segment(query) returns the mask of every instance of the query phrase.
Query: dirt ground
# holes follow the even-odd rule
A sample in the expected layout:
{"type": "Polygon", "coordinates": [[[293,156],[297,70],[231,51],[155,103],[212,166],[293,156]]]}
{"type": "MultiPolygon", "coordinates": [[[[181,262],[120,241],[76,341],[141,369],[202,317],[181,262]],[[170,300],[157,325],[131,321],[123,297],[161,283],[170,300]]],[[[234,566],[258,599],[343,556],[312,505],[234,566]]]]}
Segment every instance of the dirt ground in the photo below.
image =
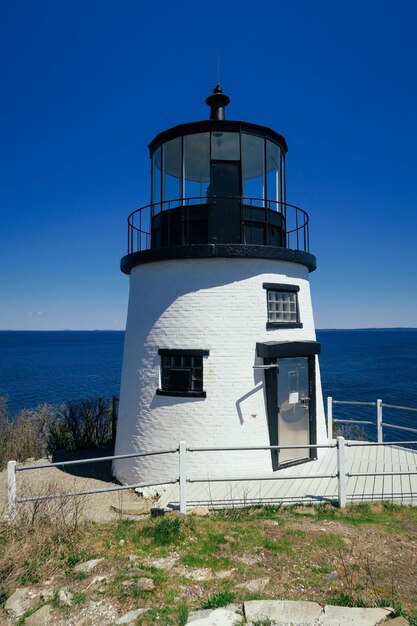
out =
{"type": "MultiPolygon", "coordinates": [[[[111,467],[109,462],[75,466],[53,467],[45,469],[17,472],[17,498],[32,497],[42,495],[60,494],[112,487],[119,485],[111,476],[111,467]]],[[[83,497],[83,509],[86,519],[90,521],[102,522],[111,521],[120,515],[110,507],[123,508],[137,507],[142,500],[132,489],[114,492],[88,495],[83,497]]],[[[7,469],[0,473],[0,516],[7,514],[7,469]]],[[[47,458],[20,464],[24,466],[31,465],[38,465],[51,462],[47,458]]],[[[75,458],[87,458],[90,453],[86,451],[83,457],[79,451],[75,458]]],[[[67,457],[53,460],[71,460],[67,457]]],[[[94,456],[101,456],[95,449],[94,456]]],[[[103,455],[108,452],[104,450],[103,455]]]]}

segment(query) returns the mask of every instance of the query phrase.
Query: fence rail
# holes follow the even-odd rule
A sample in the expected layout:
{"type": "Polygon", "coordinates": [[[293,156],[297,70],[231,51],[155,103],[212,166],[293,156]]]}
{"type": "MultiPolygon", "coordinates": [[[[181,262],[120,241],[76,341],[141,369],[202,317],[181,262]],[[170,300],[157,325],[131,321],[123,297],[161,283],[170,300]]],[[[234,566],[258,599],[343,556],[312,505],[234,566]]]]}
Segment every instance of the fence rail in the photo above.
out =
{"type": "Polygon", "coordinates": [[[385,404],[380,398],[374,402],[340,401],[327,397],[327,425],[329,442],[325,444],[309,444],[261,446],[186,447],[186,441],[180,441],[178,446],[168,449],[58,462],[27,465],[17,465],[15,460],[9,461],[7,468],[8,490],[8,517],[10,524],[16,519],[17,505],[64,497],[72,497],[155,486],[178,484],[180,513],[187,514],[187,485],[196,483],[241,482],[255,481],[310,480],[337,479],[337,501],[340,507],[346,506],[347,498],[347,479],[354,477],[398,476],[402,475],[407,476],[417,475],[417,464],[414,471],[408,469],[404,471],[346,472],[346,449],[353,447],[417,445],[417,441],[384,441],[383,427],[417,433],[417,428],[405,427],[383,422],[383,408],[396,409],[417,412],[416,408],[385,404]],[[125,485],[60,494],[60,493],[20,499],[17,495],[17,484],[16,477],[19,472],[34,471],[54,467],[61,467],[141,457],[172,455],[178,455],[178,473],[162,482],[155,481],[125,485]],[[336,448],[336,472],[314,474],[314,472],[296,475],[283,473],[276,471],[273,475],[244,477],[240,476],[205,478],[189,477],[187,467],[188,455],[209,452],[223,452],[270,451],[306,449],[326,449],[331,450],[336,448]],[[376,425],[377,431],[377,441],[346,441],[342,435],[333,440],[333,423],[347,423],[376,425]],[[333,419],[333,405],[376,406],[375,421],[363,420],[333,419]]]}
{"type": "Polygon", "coordinates": [[[334,400],[330,395],[327,399],[327,431],[329,439],[333,439],[333,426],[335,423],[368,425],[372,425],[376,426],[377,434],[377,443],[384,443],[384,427],[394,429],[410,432],[417,433],[417,428],[401,426],[383,421],[383,409],[385,408],[402,411],[417,412],[417,408],[384,403],[380,398],[373,402],[334,400]],[[375,421],[351,419],[342,419],[333,417],[333,405],[367,406],[376,407],[375,421]]]}

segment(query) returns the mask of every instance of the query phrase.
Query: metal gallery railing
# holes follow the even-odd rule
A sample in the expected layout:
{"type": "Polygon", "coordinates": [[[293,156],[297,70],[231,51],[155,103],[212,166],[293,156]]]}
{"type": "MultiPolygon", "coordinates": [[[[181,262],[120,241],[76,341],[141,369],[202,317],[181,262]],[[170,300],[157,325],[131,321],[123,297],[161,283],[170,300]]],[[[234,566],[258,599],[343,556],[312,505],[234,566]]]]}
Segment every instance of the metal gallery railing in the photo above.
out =
{"type": "MultiPolygon", "coordinates": [[[[332,439],[334,434],[334,424],[354,424],[358,426],[372,426],[376,428],[377,438],[377,443],[384,443],[384,428],[413,433],[417,433],[417,428],[413,428],[408,426],[403,426],[384,421],[384,408],[394,410],[417,414],[417,408],[400,405],[396,405],[385,403],[380,399],[373,401],[355,401],[335,400],[330,395],[327,399],[327,431],[329,439],[332,439]],[[335,418],[333,408],[342,405],[346,406],[369,407],[374,407],[375,411],[373,419],[361,419],[335,418]]],[[[407,442],[411,444],[414,442],[407,442]]]]}
{"type": "Polygon", "coordinates": [[[240,240],[227,242],[244,244],[261,243],[250,240],[251,226],[256,226],[258,233],[261,226],[265,227],[263,244],[310,252],[309,215],[304,209],[285,202],[252,197],[234,196],[194,196],[161,201],[138,208],[128,216],[128,254],[139,252],[153,248],[190,245],[196,243],[214,243],[210,233],[210,222],[217,219],[219,215],[214,210],[218,208],[225,210],[229,208],[236,217],[241,226],[240,240]],[[206,223],[207,228],[199,230],[197,242],[195,238],[196,222],[206,223]],[[164,241],[156,236],[162,226],[166,235],[164,241]],[[282,233],[282,237],[277,236],[278,231],[282,233]],[[204,206],[208,211],[201,211],[204,206]]]}

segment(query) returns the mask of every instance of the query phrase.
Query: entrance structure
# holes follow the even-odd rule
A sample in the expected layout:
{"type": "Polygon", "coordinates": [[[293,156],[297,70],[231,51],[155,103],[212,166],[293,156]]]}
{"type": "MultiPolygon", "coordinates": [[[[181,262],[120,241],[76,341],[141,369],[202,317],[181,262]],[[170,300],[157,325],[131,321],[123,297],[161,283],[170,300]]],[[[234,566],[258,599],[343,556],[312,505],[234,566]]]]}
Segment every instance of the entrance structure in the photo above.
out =
{"type": "MultiPolygon", "coordinates": [[[[206,101],[210,108],[210,120],[179,125],[159,134],[150,144],[151,170],[151,204],[132,213],[128,219],[129,252],[121,259],[121,271],[130,275],[130,292],[122,374],[115,455],[175,448],[182,439],[191,447],[295,445],[327,443],[318,358],[320,346],[316,341],[308,274],[316,268],[316,260],[309,250],[309,217],[305,211],[286,202],[285,159],[287,148],[285,138],[271,129],[248,122],[225,120],[225,108],[230,101],[218,85],[206,101]]],[[[189,459],[190,471],[207,478],[267,474],[292,464],[316,458],[316,449],[300,448],[277,452],[247,451],[242,464],[242,452],[199,453],[189,459]]],[[[163,482],[178,474],[176,456],[127,458],[114,462],[114,473],[122,483],[163,482]]]]}

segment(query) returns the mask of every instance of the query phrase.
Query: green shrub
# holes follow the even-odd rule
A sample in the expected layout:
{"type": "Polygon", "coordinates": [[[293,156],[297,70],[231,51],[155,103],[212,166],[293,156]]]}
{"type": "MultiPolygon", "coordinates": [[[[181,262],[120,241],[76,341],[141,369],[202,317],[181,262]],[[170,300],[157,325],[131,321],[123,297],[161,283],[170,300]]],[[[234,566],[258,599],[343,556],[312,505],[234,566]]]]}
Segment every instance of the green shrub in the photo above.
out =
{"type": "Polygon", "coordinates": [[[222,607],[233,602],[235,598],[235,594],[227,590],[218,592],[211,595],[202,606],[203,609],[213,609],[222,607]]]}
{"type": "Polygon", "coordinates": [[[25,409],[19,412],[13,419],[9,416],[6,397],[0,397],[0,469],[4,468],[9,460],[15,460],[21,463],[29,458],[41,458],[49,453],[53,454],[59,450],[68,450],[73,451],[90,448],[95,448],[110,444],[112,440],[114,418],[112,401],[104,398],[98,398],[67,402],[60,406],[44,404],[39,406],[35,409],[25,409]]]}
{"type": "Polygon", "coordinates": [[[53,454],[59,450],[68,450],[72,451],[98,447],[109,444],[112,439],[113,408],[111,400],[100,397],[99,398],[74,401],[68,401],[62,405],[60,411],[50,425],[47,442],[49,452],[53,454]]]}
{"type": "Polygon", "coordinates": [[[9,460],[13,459],[22,462],[29,458],[40,458],[46,454],[48,446],[47,442],[49,426],[54,419],[56,414],[56,409],[51,405],[40,405],[35,409],[27,409],[20,411],[12,420],[8,414],[6,398],[0,396],[0,469],[4,468],[9,460]]]}
{"type": "Polygon", "coordinates": [[[189,610],[186,604],[184,602],[179,605],[178,610],[178,622],[179,626],[185,626],[187,623],[189,615],[189,610]]]}
{"type": "Polygon", "coordinates": [[[145,535],[151,538],[156,545],[166,545],[177,542],[180,538],[181,524],[181,520],[177,517],[172,518],[164,518],[148,527],[144,531],[145,535]]]}

